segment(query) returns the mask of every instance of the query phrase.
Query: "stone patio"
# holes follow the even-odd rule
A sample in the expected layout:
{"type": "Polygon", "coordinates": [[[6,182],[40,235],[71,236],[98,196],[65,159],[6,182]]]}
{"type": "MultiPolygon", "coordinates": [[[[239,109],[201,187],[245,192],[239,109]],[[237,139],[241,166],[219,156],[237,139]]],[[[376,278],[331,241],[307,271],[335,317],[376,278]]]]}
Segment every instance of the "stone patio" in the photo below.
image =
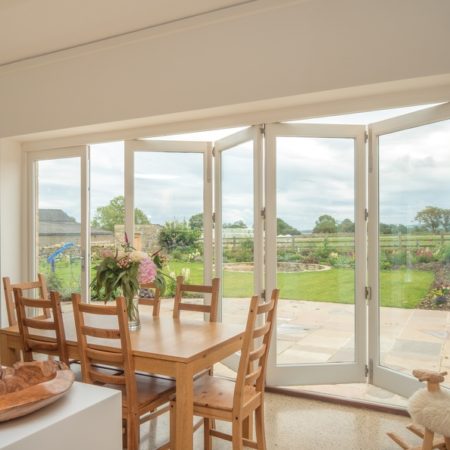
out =
{"type": "MultiPolygon", "coordinates": [[[[277,363],[282,364],[301,364],[352,361],[354,348],[354,305],[304,301],[280,300],[278,311],[277,363]]],[[[450,371],[450,312],[444,311],[392,308],[381,308],[380,314],[381,330],[381,363],[387,367],[410,374],[413,368],[420,368],[439,371],[450,371]]],[[[248,299],[224,299],[223,320],[229,322],[244,323],[248,306],[248,299]]],[[[446,383],[450,385],[450,377],[446,383]]]]}

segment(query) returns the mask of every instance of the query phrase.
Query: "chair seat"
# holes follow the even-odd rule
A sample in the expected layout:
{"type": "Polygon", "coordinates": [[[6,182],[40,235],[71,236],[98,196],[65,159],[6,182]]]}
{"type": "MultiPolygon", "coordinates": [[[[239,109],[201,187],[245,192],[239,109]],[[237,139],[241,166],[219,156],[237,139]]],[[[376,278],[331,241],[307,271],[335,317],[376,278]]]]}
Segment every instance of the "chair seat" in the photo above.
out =
{"type": "MultiPolygon", "coordinates": [[[[144,407],[153,403],[161,403],[165,397],[168,402],[170,397],[175,391],[175,382],[169,379],[152,376],[136,374],[137,400],[140,408],[144,407]]],[[[121,390],[122,394],[122,405],[126,408],[126,391],[125,386],[119,385],[105,384],[104,387],[121,390]]]]}
{"type": "MultiPolygon", "coordinates": [[[[235,382],[231,380],[208,375],[197,379],[194,384],[194,407],[205,407],[225,411],[231,411],[233,406],[233,401],[235,386],[235,382]]],[[[243,405],[247,404],[259,395],[254,386],[244,386],[244,398],[243,405]]]]}

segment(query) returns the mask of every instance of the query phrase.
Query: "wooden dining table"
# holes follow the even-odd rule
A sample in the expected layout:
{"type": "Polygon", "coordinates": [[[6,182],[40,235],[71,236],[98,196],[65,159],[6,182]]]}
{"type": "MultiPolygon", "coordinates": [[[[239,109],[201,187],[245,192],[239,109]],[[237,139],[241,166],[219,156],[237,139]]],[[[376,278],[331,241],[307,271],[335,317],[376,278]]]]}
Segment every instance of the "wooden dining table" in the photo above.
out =
{"type": "MultiPolygon", "coordinates": [[[[176,429],[174,450],[193,450],[193,383],[194,375],[240,350],[243,342],[244,328],[234,324],[214,323],[198,320],[173,319],[169,317],[154,318],[149,311],[141,311],[141,326],[139,330],[130,332],[132,352],[136,370],[170,376],[176,380],[176,429]]],[[[18,352],[21,346],[18,326],[13,326],[0,329],[0,362],[4,365],[11,365],[17,361],[18,352]]],[[[69,359],[80,359],[77,342],[73,312],[64,312],[63,316],[69,359]]]]}

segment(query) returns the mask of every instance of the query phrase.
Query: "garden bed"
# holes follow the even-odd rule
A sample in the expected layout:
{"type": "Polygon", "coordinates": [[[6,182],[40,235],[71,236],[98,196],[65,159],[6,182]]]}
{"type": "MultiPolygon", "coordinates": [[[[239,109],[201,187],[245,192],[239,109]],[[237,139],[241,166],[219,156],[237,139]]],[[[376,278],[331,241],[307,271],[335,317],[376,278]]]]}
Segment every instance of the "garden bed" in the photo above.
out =
{"type": "MultiPolygon", "coordinates": [[[[331,266],[326,265],[322,264],[311,263],[291,262],[278,262],[277,265],[278,273],[286,273],[309,272],[313,272],[330,270],[331,266]]],[[[253,272],[253,263],[224,263],[224,270],[231,272],[253,272]]]]}

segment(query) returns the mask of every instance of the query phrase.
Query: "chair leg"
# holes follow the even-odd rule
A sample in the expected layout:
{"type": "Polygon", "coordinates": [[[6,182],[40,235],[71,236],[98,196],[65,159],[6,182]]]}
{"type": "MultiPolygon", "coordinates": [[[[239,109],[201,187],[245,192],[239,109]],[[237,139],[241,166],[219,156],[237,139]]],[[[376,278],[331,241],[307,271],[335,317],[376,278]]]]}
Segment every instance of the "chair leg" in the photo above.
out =
{"type": "Polygon", "coordinates": [[[434,432],[426,428],[423,442],[422,446],[422,450],[432,450],[433,446],[434,432]]]}
{"type": "Polygon", "coordinates": [[[170,448],[173,449],[175,448],[176,426],[176,403],[173,399],[170,403],[170,448]]]}
{"type": "Polygon", "coordinates": [[[140,422],[138,417],[132,413],[130,413],[127,418],[127,450],[139,450],[140,432],[140,422]]]}
{"type": "Polygon", "coordinates": [[[245,439],[252,440],[253,438],[254,420],[254,416],[252,412],[248,417],[244,419],[243,424],[243,436],[245,439]]]}
{"type": "Polygon", "coordinates": [[[211,419],[205,418],[204,419],[204,450],[212,450],[212,436],[210,435],[211,425],[211,419]]]}
{"type": "Polygon", "coordinates": [[[257,450],[266,450],[265,430],[264,415],[264,403],[260,403],[262,404],[255,410],[255,422],[256,432],[257,450]]]}
{"type": "Polygon", "coordinates": [[[242,426],[242,422],[239,418],[238,420],[235,419],[232,424],[232,450],[243,450],[243,445],[242,426]]]}

